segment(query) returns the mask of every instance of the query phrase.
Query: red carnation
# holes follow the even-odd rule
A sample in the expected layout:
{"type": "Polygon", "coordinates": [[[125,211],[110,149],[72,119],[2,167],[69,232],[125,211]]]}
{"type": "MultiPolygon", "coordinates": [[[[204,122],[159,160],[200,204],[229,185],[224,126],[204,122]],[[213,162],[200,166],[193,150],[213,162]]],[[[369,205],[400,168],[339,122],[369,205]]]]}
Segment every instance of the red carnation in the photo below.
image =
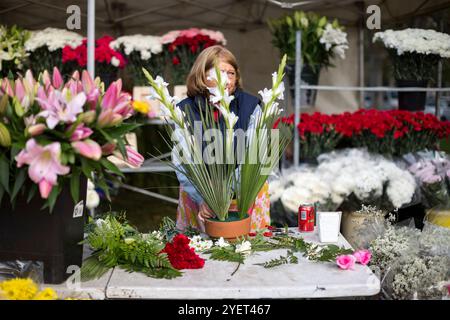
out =
{"type": "Polygon", "coordinates": [[[177,65],[180,64],[181,61],[180,60],[177,56],[174,56],[172,59],[172,63],[173,65],[177,65]]]}
{"type": "Polygon", "coordinates": [[[179,270],[184,269],[198,269],[203,268],[205,261],[196,254],[193,248],[190,248],[189,245],[190,240],[184,234],[180,234],[175,236],[172,243],[167,243],[165,247],[160,253],[167,253],[169,260],[173,267],[179,270]]]}

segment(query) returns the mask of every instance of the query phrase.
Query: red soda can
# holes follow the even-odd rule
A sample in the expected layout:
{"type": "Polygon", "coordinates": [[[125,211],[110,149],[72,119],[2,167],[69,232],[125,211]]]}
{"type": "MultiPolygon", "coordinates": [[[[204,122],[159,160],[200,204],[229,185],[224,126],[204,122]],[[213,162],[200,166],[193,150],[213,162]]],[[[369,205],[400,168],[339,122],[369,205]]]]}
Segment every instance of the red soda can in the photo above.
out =
{"type": "Polygon", "coordinates": [[[315,219],[315,208],[313,204],[303,204],[299,206],[298,213],[298,228],[300,232],[312,232],[314,231],[315,219]]]}

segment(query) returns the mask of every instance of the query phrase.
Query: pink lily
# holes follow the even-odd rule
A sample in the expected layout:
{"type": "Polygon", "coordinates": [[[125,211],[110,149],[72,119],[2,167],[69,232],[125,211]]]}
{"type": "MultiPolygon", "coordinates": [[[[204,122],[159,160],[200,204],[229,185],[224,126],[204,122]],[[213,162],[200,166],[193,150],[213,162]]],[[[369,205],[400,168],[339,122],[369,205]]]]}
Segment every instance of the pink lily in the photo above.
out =
{"type": "Polygon", "coordinates": [[[11,86],[11,84],[8,78],[4,78],[1,83],[1,87],[2,91],[11,97],[15,96],[14,95],[14,92],[11,86]]]}
{"type": "Polygon", "coordinates": [[[38,90],[38,97],[36,98],[43,110],[37,115],[46,118],[47,125],[50,129],[54,129],[59,122],[61,121],[65,123],[75,122],[78,114],[83,112],[83,109],[86,99],[85,93],[81,92],[74,96],[70,94],[69,89],[64,88],[62,92],[58,90],[51,90],[47,98],[45,95],[44,90],[41,86],[38,90]]]}
{"type": "Polygon", "coordinates": [[[54,88],[60,88],[62,86],[63,82],[63,80],[59,70],[57,67],[54,67],[52,77],[52,83],[54,88]]]}
{"type": "Polygon", "coordinates": [[[123,119],[127,118],[133,113],[133,109],[131,103],[131,98],[129,94],[121,91],[122,87],[122,83],[120,79],[111,84],[107,90],[105,94],[101,103],[102,111],[99,117],[99,121],[101,126],[112,126],[118,123],[123,119]]]}
{"type": "Polygon", "coordinates": [[[91,109],[95,109],[98,98],[100,94],[100,90],[96,84],[92,79],[89,74],[86,70],[83,70],[82,75],[82,86],[85,93],[87,97],[87,100],[91,108],[91,109]]]}
{"type": "Polygon", "coordinates": [[[85,139],[89,137],[93,132],[90,128],[84,126],[84,124],[79,124],[71,136],[70,141],[77,141],[85,139]]]}
{"type": "Polygon", "coordinates": [[[136,168],[141,167],[144,161],[144,157],[130,146],[128,144],[126,147],[127,158],[125,160],[122,155],[118,150],[114,151],[114,155],[120,159],[125,161],[126,163],[132,167],[136,168]]]}
{"type": "Polygon", "coordinates": [[[52,189],[57,183],[58,175],[67,175],[70,171],[70,167],[62,165],[60,161],[61,147],[59,142],[55,142],[45,146],[42,146],[36,143],[35,139],[31,139],[27,141],[25,149],[20,152],[15,158],[17,162],[17,167],[21,167],[25,164],[29,165],[28,174],[31,180],[39,185],[40,194],[42,198],[47,199],[52,189]]]}
{"type": "Polygon", "coordinates": [[[99,147],[98,143],[90,139],[87,139],[83,141],[75,141],[71,143],[72,146],[76,152],[87,158],[91,159],[96,160],[96,161],[100,159],[102,155],[102,151],[100,145],[99,147]]]}
{"type": "Polygon", "coordinates": [[[41,134],[45,131],[46,127],[45,124],[41,123],[30,126],[27,130],[28,132],[31,136],[36,136],[41,134]]]}
{"type": "Polygon", "coordinates": [[[109,142],[101,146],[102,154],[103,155],[107,156],[112,154],[116,148],[116,144],[111,142],[109,142]]]}

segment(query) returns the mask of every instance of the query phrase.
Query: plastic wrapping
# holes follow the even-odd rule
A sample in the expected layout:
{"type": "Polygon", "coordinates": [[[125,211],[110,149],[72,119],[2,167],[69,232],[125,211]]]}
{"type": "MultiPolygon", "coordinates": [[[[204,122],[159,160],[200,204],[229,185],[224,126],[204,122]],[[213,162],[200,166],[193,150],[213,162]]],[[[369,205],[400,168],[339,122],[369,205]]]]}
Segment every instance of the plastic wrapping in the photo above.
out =
{"type": "Polygon", "coordinates": [[[36,283],[44,283],[43,263],[38,261],[24,261],[16,260],[14,261],[4,261],[0,262],[0,282],[6,280],[17,278],[28,278],[32,279],[36,283]]]}

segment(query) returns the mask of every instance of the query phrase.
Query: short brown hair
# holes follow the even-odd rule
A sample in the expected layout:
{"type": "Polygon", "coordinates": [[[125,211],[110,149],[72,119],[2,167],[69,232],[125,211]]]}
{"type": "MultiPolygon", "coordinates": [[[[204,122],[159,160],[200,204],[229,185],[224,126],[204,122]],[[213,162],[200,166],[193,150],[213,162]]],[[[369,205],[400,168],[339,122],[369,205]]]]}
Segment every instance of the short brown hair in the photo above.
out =
{"type": "Polygon", "coordinates": [[[240,88],[242,86],[240,72],[235,56],[227,49],[219,45],[215,45],[204,49],[199,55],[193,65],[187,79],[187,95],[192,98],[199,95],[204,96],[209,96],[206,84],[206,73],[213,67],[217,59],[221,58],[235,68],[236,74],[236,88],[240,88]]]}

